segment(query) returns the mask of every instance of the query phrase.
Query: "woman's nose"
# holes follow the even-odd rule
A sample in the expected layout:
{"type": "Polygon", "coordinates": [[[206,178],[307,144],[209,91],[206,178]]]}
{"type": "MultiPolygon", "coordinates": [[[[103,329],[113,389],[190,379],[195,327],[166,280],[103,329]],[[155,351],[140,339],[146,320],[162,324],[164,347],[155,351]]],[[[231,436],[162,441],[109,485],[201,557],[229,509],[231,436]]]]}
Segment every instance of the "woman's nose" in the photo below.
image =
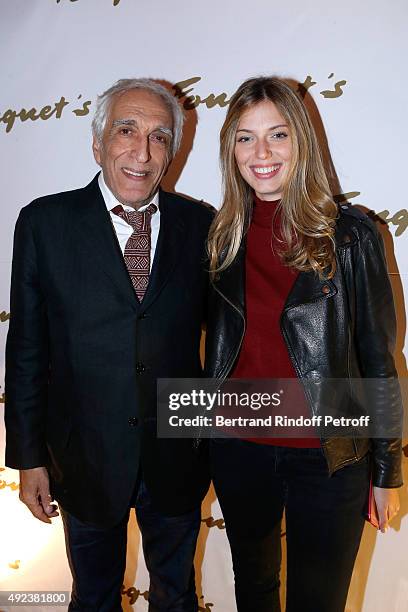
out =
{"type": "Polygon", "coordinates": [[[266,159],[271,156],[271,148],[270,143],[266,140],[262,139],[257,142],[256,149],[256,154],[258,158],[262,159],[266,159]]]}

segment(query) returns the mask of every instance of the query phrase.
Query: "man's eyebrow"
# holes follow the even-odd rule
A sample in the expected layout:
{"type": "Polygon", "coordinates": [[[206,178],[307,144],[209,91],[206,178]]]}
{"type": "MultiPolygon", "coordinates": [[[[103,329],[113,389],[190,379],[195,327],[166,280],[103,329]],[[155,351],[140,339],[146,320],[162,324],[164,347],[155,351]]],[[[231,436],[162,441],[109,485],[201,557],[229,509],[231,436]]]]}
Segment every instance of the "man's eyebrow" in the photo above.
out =
{"type": "Polygon", "coordinates": [[[136,121],[132,119],[116,119],[118,120],[114,120],[112,124],[112,127],[115,127],[121,125],[129,125],[133,126],[136,125],[136,121]]]}
{"type": "Polygon", "coordinates": [[[163,126],[159,126],[153,131],[158,131],[162,132],[166,134],[170,137],[172,138],[173,137],[173,133],[172,129],[163,126]]]}
{"type": "MultiPolygon", "coordinates": [[[[133,126],[131,127],[137,126],[137,122],[133,119],[117,119],[112,122],[112,128],[114,128],[120,126],[133,126]]],[[[155,131],[159,131],[164,133],[170,137],[171,139],[173,136],[173,130],[170,128],[163,126],[158,126],[154,128],[153,132],[155,131]]]]}

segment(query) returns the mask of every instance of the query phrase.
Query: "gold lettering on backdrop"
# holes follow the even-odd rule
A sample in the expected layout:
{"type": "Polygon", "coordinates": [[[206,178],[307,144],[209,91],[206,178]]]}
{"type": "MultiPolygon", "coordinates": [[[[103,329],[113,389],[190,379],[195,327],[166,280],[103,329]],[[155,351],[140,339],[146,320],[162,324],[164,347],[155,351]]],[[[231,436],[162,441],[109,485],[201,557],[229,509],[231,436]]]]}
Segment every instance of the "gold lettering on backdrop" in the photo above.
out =
{"type": "Polygon", "coordinates": [[[4,322],[8,321],[10,317],[10,313],[8,313],[4,311],[3,311],[1,312],[0,313],[0,322],[4,322]]]}
{"type": "Polygon", "coordinates": [[[354,191],[356,192],[350,192],[339,194],[335,196],[334,197],[334,201],[337,203],[346,202],[351,199],[356,197],[362,193],[358,191],[354,191]]]}
{"type": "Polygon", "coordinates": [[[142,592],[134,587],[130,587],[126,589],[127,588],[123,585],[122,584],[121,593],[121,594],[126,596],[130,599],[129,600],[130,605],[132,605],[141,597],[145,599],[145,601],[149,601],[148,600],[149,591],[146,591],[142,592]]]}
{"type": "MultiPolygon", "coordinates": [[[[9,483],[2,479],[0,479],[0,490],[5,488],[8,487],[13,491],[17,491],[19,488],[19,484],[15,483],[14,481],[9,483]]],[[[0,468],[0,472],[6,471],[5,470],[5,468],[0,468]]]]}
{"type": "MultiPolygon", "coordinates": [[[[30,109],[22,108],[17,112],[15,109],[7,109],[0,118],[0,123],[4,123],[6,126],[6,133],[10,132],[14,126],[17,118],[22,122],[26,122],[27,120],[36,121],[39,119],[43,120],[47,120],[54,116],[57,120],[61,118],[64,110],[70,103],[63,95],[61,98],[51,106],[52,105],[46,105],[39,110],[35,107],[31,107],[30,109]]],[[[89,108],[92,103],[92,100],[87,100],[78,108],[73,109],[72,112],[77,116],[86,116],[89,112],[89,108]]],[[[77,99],[81,98],[83,94],[80,94],[77,99]]]]}
{"type": "Polygon", "coordinates": [[[7,487],[8,487],[13,491],[17,491],[19,488],[19,484],[15,483],[14,481],[9,483],[8,483],[4,480],[0,480],[0,490],[4,489],[7,487]]]}
{"type": "MultiPolygon", "coordinates": [[[[83,103],[81,108],[74,109],[72,112],[77,116],[86,116],[89,112],[89,107],[93,101],[89,100],[88,100],[83,103]]],[[[82,96],[82,94],[80,94],[77,99],[79,100],[82,96]]]]}
{"type": "Polygon", "coordinates": [[[201,518],[201,522],[206,524],[208,528],[217,527],[221,530],[225,528],[225,524],[224,519],[214,519],[211,515],[210,517],[202,519],[201,518]]]}
{"type": "Polygon", "coordinates": [[[301,97],[304,98],[309,88],[317,84],[317,82],[312,80],[312,76],[308,75],[303,83],[299,84],[298,88],[298,92],[301,97]]]}
{"type": "MultiPolygon", "coordinates": [[[[341,80],[334,83],[334,90],[323,90],[319,92],[324,98],[336,98],[340,97],[344,93],[342,88],[347,84],[347,80],[341,80]]],[[[298,89],[298,93],[303,99],[309,89],[317,84],[317,81],[314,81],[311,75],[308,75],[304,81],[304,82],[299,84],[298,89]]],[[[335,73],[331,73],[328,77],[329,79],[333,77],[335,73]]]]}
{"type": "MultiPolygon", "coordinates": [[[[342,88],[347,84],[347,80],[341,80],[334,83],[334,90],[323,90],[319,92],[324,98],[336,98],[340,97],[344,93],[342,88]]],[[[308,90],[312,87],[318,83],[313,80],[311,75],[308,75],[303,83],[299,84],[298,88],[298,92],[301,97],[304,98],[308,90]]],[[[332,79],[335,73],[331,73],[328,75],[328,79],[332,79]]]]}
{"type": "Polygon", "coordinates": [[[176,97],[181,98],[186,98],[183,103],[184,108],[187,110],[192,110],[201,104],[205,104],[210,109],[218,105],[221,107],[225,107],[229,104],[230,100],[227,100],[227,94],[224,92],[216,96],[214,93],[211,93],[204,98],[196,94],[192,95],[187,95],[192,92],[194,88],[184,89],[190,86],[201,81],[201,77],[193,77],[186,80],[176,83],[173,87],[176,97]]]}
{"type": "Polygon", "coordinates": [[[38,110],[34,107],[29,109],[23,108],[18,112],[12,109],[7,109],[3,114],[0,121],[6,125],[6,133],[10,132],[14,125],[16,118],[19,118],[23,122],[28,120],[35,121],[39,119],[46,120],[55,115],[57,119],[61,118],[63,110],[69,103],[64,96],[61,96],[60,100],[54,103],[54,106],[47,105],[38,110]]]}
{"type": "MultiPolygon", "coordinates": [[[[395,232],[395,237],[398,237],[404,233],[408,226],[408,209],[402,209],[390,216],[390,210],[385,210],[377,213],[375,210],[368,210],[367,215],[375,221],[380,219],[388,224],[394,225],[398,228],[395,232]]],[[[353,192],[350,192],[334,196],[334,200],[338,203],[345,202],[359,196],[362,192],[357,191],[353,192]]]]}
{"type": "Polygon", "coordinates": [[[14,569],[19,569],[20,563],[22,561],[18,560],[15,560],[15,561],[8,564],[9,568],[14,569]]]}
{"type": "Polygon", "coordinates": [[[370,216],[382,218],[381,219],[386,222],[386,223],[396,225],[398,228],[395,233],[396,237],[400,236],[408,227],[408,209],[402,209],[396,212],[392,217],[389,217],[389,211],[387,210],[377,213],[374,211],[370,211],[370,216]]]}
{"type": "MultiPolygon", "coordinates": [[[[214,607],[214,603],[211,603],[199,602],[198,611],[201,612],[211,612],[211,608],[214,607]]],[[[202,596],[198,599],[200,600],[204,599],[204,596],[202,596]]]]}
{"type": "Polygon", "coordinates": [[[408,457],[408,444],[406,445],[402,448],[402,449],[405,456],[406,457],[408,457]]]}
{"type": "MultiPolygon", "coordinates": [[[[140,598],[142,598],[148,601],[149,591],[147,590],[142,592],[138,589],[134,587],[125,588],[127,587],[122,584],[121,591],[121,595],[129,598],[129,604],[132,605],[140,598]]],[[[202,605],[199,604],[198,609],[199,612],[211,612],[211,608],[215,605],[212,603],[208,603],[202,602],[202,605]]],[[[204,596],[202,596],[198,599],[204,599],[204,596]]]]}
{"type": "MultiPolygon", "coordinates": [[[[324,90],[320,92],[321,95],[326,98],[335,98],[340,97],[344,93],[342,89],[347,83],[347,81],[345,80],[339,80],[341,81],[337,81],[334,85],[334,90],[324,90]]],[[[334,74],[335,73],[331,73],[328,77],[328,79],[329,79],[333,78],[334,74]]]]}
{"type": "MultiPolygon", "coordinates": [[[[183,105],[186,110],[190,110],[204,104],[209,110],[216,106],[224,107],[229,104],[228,94],[224,92],[218,94],[210,93],[204,98],[194,92],[194,86],[201,81],[202,77],[194,76],[176,83],[173,88],[176,96],[180,99],[184,98],[183,105]]],[[[17,118],[23,123],[27,121],[47,120],[54,116],[58,119],[62,118],[63,110],[71,103],[62,95],[59,100],[52,105],[46,105],[40,109],[33,107],[29,109],[22,108],[18,111],[11,109],[7,109],[0,118],[0,122],[6,125],[6,133],[10,132],[14,126],[17,118]]],[[[374,218],[378,217],[387,223],[397,227],[394,237],[399,237],[408,228],[408,209],[402,209],[391,215],[387,209],[381,212],[370,211],[369,215],[374,218]]],[[[326,98],[336,98],[344,94],[342,87],[348,82],[345,80],[335,82],[333,90],[323,90],[319,93],[326,98]]],[[[86,100],[76,108],[71,112],[80,118],[89,114],[92,100],[86,100]]],[[[303,83],[299,84],[298,91],[302,98],[309,89],[317,84],[309,74],[307,76],[303,83]]],[[[336,202],[340,203],[358,196],[360,192],[356,191],[335,196],[336,202]]],[[[0,315],[0,322],[6,322],[9,318],[10,314],[3,311],[0,315]]],[[[328,75],[328,79],[334,78],[333,72],[328,75]]],[[[83,94],[79,94],[76,100],[81,100],[83,94]]]]}
{"type": "Polygon", "coordinates": [[[335,83],[335,89],[333,90],[324,90],[319,93],[322,95],[326,98],[335,98],[340,97],[344,93],[342,89],[343,86],[346,85],[347,81],[345,80],[341,80],[335,83]]]}
{"type": "MultiPolygon", "coordinates": [[[[209,110],[217,106],[223,108],[229,104],[228,94],[224,92],[218,94],[210,93],[204,97],[194,92],[194,85],[201,81],[201,76],[195,76],[176,83],[173,88],[177,98],[184,98],[183,105],[186,110],[191,110],[196,108],[200,105],[205,105],[209,110]]],[[[17,118],[22,122],[42,120],[47,120],[54,116],[58,119],[61,118],[64,108],[71,103],[62,95],[60,99],[52,105],[48,104],[40,109],[33,107],[27,109],[24,107],[18,111],[10,108],[4,111],[0,119],[0,123],[5,123],[7,134],[13,129],[17,118]]],[[[348,82],[343,80],[335,83],[334,90],[324,90],[320,92],[325,98],[337,98],[343,94],[342,87],[348,82]]],[[[303,83],[299,85],[298,90],[299,94],[304,97],[308,89],[317,84],[309,74],[303,83]]],[[[86,100],[80,107],[72,110],[72,113],[80,117],[88,115],[92,100],[86,100]]],[[[77,97],[78,101],[82,96],[82,93],[77,97]]],[[[115,7],[119,2],[114,3],[115,7]]],[[[334,75],[332,73],[329,78],[334,75]]]]}

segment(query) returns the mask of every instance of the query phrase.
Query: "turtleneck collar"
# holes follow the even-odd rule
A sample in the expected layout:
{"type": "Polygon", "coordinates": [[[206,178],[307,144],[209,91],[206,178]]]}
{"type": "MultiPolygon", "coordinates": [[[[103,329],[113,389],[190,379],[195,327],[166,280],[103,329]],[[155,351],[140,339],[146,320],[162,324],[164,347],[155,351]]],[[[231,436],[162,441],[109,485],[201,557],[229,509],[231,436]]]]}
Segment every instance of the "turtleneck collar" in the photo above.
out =
{"type": "MultiPolygon", "coordinates": [[[[258,196],[254,195],[254,205],[253,209],[252,222],[257,225],[266,227],[271,228],[273,219],[280,201],[280,199],[273,201],[269,201],[261,200],[258,196]]],[[[275,217],[275,223],[279,216],[279,212],[275,217]]]]}

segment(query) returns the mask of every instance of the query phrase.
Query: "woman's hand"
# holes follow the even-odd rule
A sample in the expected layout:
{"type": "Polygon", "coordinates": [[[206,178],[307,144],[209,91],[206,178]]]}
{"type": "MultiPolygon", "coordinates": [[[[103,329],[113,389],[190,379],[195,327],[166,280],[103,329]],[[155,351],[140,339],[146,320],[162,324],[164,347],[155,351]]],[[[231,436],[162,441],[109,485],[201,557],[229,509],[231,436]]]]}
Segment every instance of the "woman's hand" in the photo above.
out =
{"type": "Polygon", "coordinates": [[[379,519],[380,529],[383,534],[389,529],[389,523],[399,511],[400,507],[398,489],[394,488],[381,488],[373,486],[373,490],[375,502],[379,519]]]}

